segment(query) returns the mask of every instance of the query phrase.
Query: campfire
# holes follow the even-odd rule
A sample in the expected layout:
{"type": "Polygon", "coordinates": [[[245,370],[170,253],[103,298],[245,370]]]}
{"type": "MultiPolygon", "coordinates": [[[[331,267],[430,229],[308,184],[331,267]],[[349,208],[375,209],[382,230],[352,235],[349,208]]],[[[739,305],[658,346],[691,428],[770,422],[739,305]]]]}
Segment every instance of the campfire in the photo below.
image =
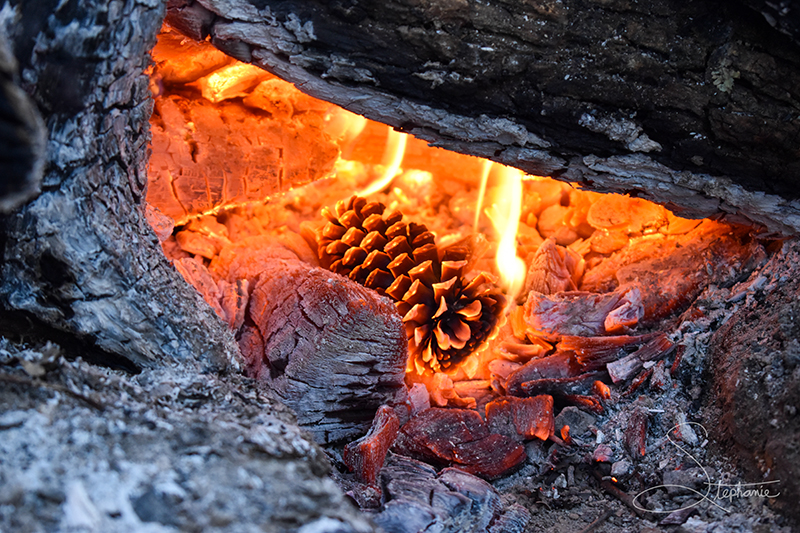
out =
{"type": "MultiPolygon", "coordinates": [[[[631,6],[489,2],[400,3],[214,0],[126,1],[107,4],[62,2],[50,14],[17,2],[0,16],[0,100],[11,110],[2,119],[15,148],[7,166],[17,181],[1,192],[0,375],[0,530],[34,523],[61,529],[140,531],[165,526],[185,530],[266,529],[312,531],[605,531],[681,526],[688,530],[749,530],[788,523],[797,491],[797,391],[800,204],[796,193],[796,44],[736,8],[704,2],[631,6]]],[[[769,19],[787,32],[793,23],[776,12],[769,19]]]]}
{"type": "MultiPolygon", "coordinates": [[[[379,475],[388,451],[439,467],[452,466],[491,480],[515,472],[526,460],[525,442],[547,440],[569,447],[579,435],[555,418],[570,405],[597,415],[643,387],[662,391],[680,368],[685,347],[680,329],[703,313],[692,303],[711,286],[733,287],[766,262],[768,242],[756,238],[754,228],[707,219],[683,219],[662,206],[631,196],[598,193],[487,161],[434,148],[406,134],[311,97],[261,69],[226,56],[206,42],[193,41],[166,26],[153,52],[155,66],[151,74],[155,105],[147,203],[149,221],[160,238],[165,255],[235,333],[247,375],[268,382],[321,444],[344,446],[342,460],[350,472],[342,480],[363,508],[381,507],[379,475]]],[[[647,417],[633,416],[626,430],[625,446],[635,458],[645,455],[647,417]]],[[[605,446],[599,445],[594,454],[603,462],[605,446]]]]}

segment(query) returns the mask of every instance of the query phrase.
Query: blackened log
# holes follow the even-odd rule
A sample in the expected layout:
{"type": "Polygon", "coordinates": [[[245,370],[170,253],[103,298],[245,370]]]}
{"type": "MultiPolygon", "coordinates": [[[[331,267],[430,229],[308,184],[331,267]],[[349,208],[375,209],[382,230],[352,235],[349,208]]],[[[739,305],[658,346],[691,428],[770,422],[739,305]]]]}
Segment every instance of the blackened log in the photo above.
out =
{"type": "Polygon", "coordinates": [[[771,27],[763,17],[735,2],[650,0],[640,2],[571,0],[541,3],[465,0],[432,3],[298,0],[289,1],[197,0],[217,17],[205,29],[216,46],[240,59],[250,61],[298,85],[303,91],[447,148],[489,158],[540,175],[549,175],[597,190],[624,192],[661,202],[680,214],[695,217],[726,214],[763,224],[775,232],[800,232],[800,149],[798,145],[800,97],[800,50],[790,39],[771,27]]]}
{"type": "Polygon", "coordinates": [[[48,127],[48,143],[41,195],[7,217],[0,226],[3,259],[0,299],[4,307],[77,337],[116,360],[143,366],[198,359],[210,368],[228,368],[239,353],[231,331],[167,261],[145,217],[143,202],[147,180],[148,122],[152,108],[145,71],[149,61],[147,52],[153,45],[164,14],[162,2],[138,0],[115,2],[59,2],[55,0],[13,1],[2,16],[18,17],[7,28],[21,72],[21,85],[37,105],[48,127]]]}
{"type": "Polygon", "coordinates": [[[757,291],[757,298],[748,297],[741,307],[713,336],[709,348],[708,371],[710,378],[706,389],[702,423],[714,441],[712,449],[716,455],[734,456],[747,473],[747,479],[774,483],[757,486],[773,495],[780,493],[772,502],[800,525],[800,508],[794,504],[800,496],[800,479],[797,468],[800,463],[800,417],[797,413],[800,402],[800,270],[800,244],[793,242],[785,245],[759,274],[765,281],[757,291]]]}
{"type": "Polygon", "coordinates": [[[252,292],[248,312],[263,340],[262,362],[252,361],[260,354],[244,354],[249,361],[248,366],[258,378],[266,380],[281,399],[296,412],[299,424],[309,430],[320,443],[333,443],[361,436],[367,432],[378,408],[385,404],[395,407],[401,423],[407,419],[406,401],[407,391],[404,381],[408,352],[406,336],[401,319],[390,300],[340,275],[302,263],[276,260],[265,267],[252,292]]]}

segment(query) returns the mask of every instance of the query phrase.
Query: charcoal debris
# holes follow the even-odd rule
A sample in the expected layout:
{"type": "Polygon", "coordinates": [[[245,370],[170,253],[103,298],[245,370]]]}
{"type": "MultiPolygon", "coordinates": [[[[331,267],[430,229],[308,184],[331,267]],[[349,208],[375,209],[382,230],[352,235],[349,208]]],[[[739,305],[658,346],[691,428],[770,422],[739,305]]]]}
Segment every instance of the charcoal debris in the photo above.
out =
{"type": "Polygon", "coordinates": [[[429,465],[401,455],[390,454],[381,475],[387,488],[387,501],[383,509],[372,519],[388,533],[415,533],[419,531],[462,532],[521,533],[530,521],[530,512],[518,505],[505,506],[498,492],[486,481],[456,468],[445,468],[439,473],[429,465]]]}

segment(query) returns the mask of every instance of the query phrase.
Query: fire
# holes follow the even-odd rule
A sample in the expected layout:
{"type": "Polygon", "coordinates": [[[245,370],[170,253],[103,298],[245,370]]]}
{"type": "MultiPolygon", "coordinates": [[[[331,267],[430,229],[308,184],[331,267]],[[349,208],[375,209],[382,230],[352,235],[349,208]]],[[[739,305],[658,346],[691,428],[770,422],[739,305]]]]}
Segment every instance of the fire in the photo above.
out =
{"type": "Polygon", "coordinates": [[[498,165],[499,186],[497,196],[491,209],[495,215],[491,217],[496,230],[500,235],[495,261],[501,280],[501,285],[505,290],[510,300],[515,299],[520,293],[524,285],[527,267],[524,261],[517,256],[517,250],[516,241],[521,213],[521,205],[523,196],[522,185],[522,174],[520,170],[505,166],[498,165]]]}
{"type": "Polygon", "coordinates": [[[222,101],[248,95],[256,85],[270,77],[264,70],[249,64],[235,63],[224,67],[197,81],[196,85],[200,88],[202,96],[213,103],[218,103],[222,101]]]}
{"type": "Polygon", "coordinates": [[[390,127],[388,133],[384,154],[384,169],[381,177],[359,193],[360,196],[367,196],[382,190],[389,185],[399,172],[405,153],[408,135],[397,131],[390,127]]]}
{"type": "MultiPolygon", "coordinates": [[[[386,219],[395,223],[393,211],[403,212],[410,224],[428,227],[423,239],[435,240],[436,247],[413,275],[418,278],[442,276],[444,270],[459,275],[432,281],[436,304],[404,318],[407,329],[422,339],[435,340],[441,350],[466,345],[473,355],[453,357],[454,364],[409,361],[408,380],[426,383],[436,405],[476,406],[476,398],[491,396],[493,387],[526,363],[547,356],[561,332],[546,340],[532,325],[552,318],[537,310],[581,305],[597,313],[597,302],[560,298],[565,292],[615,295],[618,284],[647,274],[646,269],[636,270],[634,260],[683,250],[702,239],[719,240],[726,234],[719,223],[682,220],[660,206],[636,198],[579,191],[568,185],[480,159],[431,148],[421,140],[310,97],[260,69],[234,61],[204,44],[162,34],[155,52],[153,142],[147,201],[153,226],[176,229],[173,235],[162,231],[165,254],[175,261],[191,261],[197,287],[211,301],[215,282],[221,294],[229,294],[222,307],[230,317],[240,316],[231,295],[247,295],[233,268],[253,271],[279,247],[278,257],[292,256],[311,264],[320,263],[318,236],[322,226],[320,211],[352,196],[354,192],[386,207],[386,219]],[[483,319],[473,295],[460,301],[451,296],[477,279],[480,287],[496,277],[509,302],[539,299],[512,312],[506,325],[474,344],[468,344],[468,330],[483,319]],[[226,260],[226,279],[216,279],[226,260]]],[[[608,316],[598,317],[597,325],[616,324],[623,331],[648,313],[669,313],[681,298],[636,300],[632,291],[619,293],[608,303],[608,316]]],[[[397,266],[371,249],[350,252],[347,261],[370,257],[371,265],[397,266]]],[[[359,228],[333,237],[345,247],[359,247],[359,228]]],[[[687,276],[672,276],[677,292],[695,290],[687,276]]],[[[607,399],[609,388],[597,381],[595,395],[607,399]]],[[[368,242],[390,241],[385,227],[368,242]]],[[[409,290],[410,286],[396,287],[398,300],[409,290]]],[[[614,328],[597,331],[600,336],[614,328]]]]}

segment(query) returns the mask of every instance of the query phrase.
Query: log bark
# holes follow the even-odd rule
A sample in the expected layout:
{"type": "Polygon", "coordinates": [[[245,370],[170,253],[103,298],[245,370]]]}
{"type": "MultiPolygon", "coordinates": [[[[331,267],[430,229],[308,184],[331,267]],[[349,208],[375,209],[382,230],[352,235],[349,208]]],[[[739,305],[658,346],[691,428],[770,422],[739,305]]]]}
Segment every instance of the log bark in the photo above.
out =
{"type": "Polygon", "coordinates": [[[143,200],[147,178],[148,121],[151,113],[147,76],[148,54],[163,20],[164,6],[156,0],[128,0],[114,2],[11,1],[9,34],[21,71],[22,85],[46,118],[48,138],[42,195],[7,217],[2,224],[3,259],[0,298],[5,308],[35,324],[46,324],[85,341],[84,346],[124,366],[151,366],[165,362],[198,358],[214,369],[235,365],[237,346],[229,329],[166,260],[144,214],[143,200]]]}
{"type": "Polygon", "coordinates": [[[800,402],[800,305],[797,298],[800,293],[800,247],[797,242],[790,242],[744,287],[745,295],[741,307],[713,336],[709,348],[709,378],[706,390],[703,423],[717,441],[712,447],[717,454],[735,457],[740,465],[756,480],[771,481],[776,484],[762,486],[771,489],[771,494],[781,493],[775,505],[796,521],[800,521],[800,510],[794,503],[800,495],[800,484],[798,480],[800,419],[796,414],[800,402]]]}
{"type": "Polygon", "coordinates": [[[655,200],[688,217],[726,215],[729,219],[757,222],[778,233],[800,232],[800,150],[798,146],[800,95],[800,51],[790,38],[771,27],[763,17],[738,3],[610,0],[604,1],[522,2],[459,0],[440,2],[294,1],[198,0],[193,5],[184,0],[173,5],[170,19],[210,38],[223,51],[264,68],[292,82],[306,92],[446,148],[492,159],[535,174],[548,175],[595,190],[623,192],[655,200]]]}

